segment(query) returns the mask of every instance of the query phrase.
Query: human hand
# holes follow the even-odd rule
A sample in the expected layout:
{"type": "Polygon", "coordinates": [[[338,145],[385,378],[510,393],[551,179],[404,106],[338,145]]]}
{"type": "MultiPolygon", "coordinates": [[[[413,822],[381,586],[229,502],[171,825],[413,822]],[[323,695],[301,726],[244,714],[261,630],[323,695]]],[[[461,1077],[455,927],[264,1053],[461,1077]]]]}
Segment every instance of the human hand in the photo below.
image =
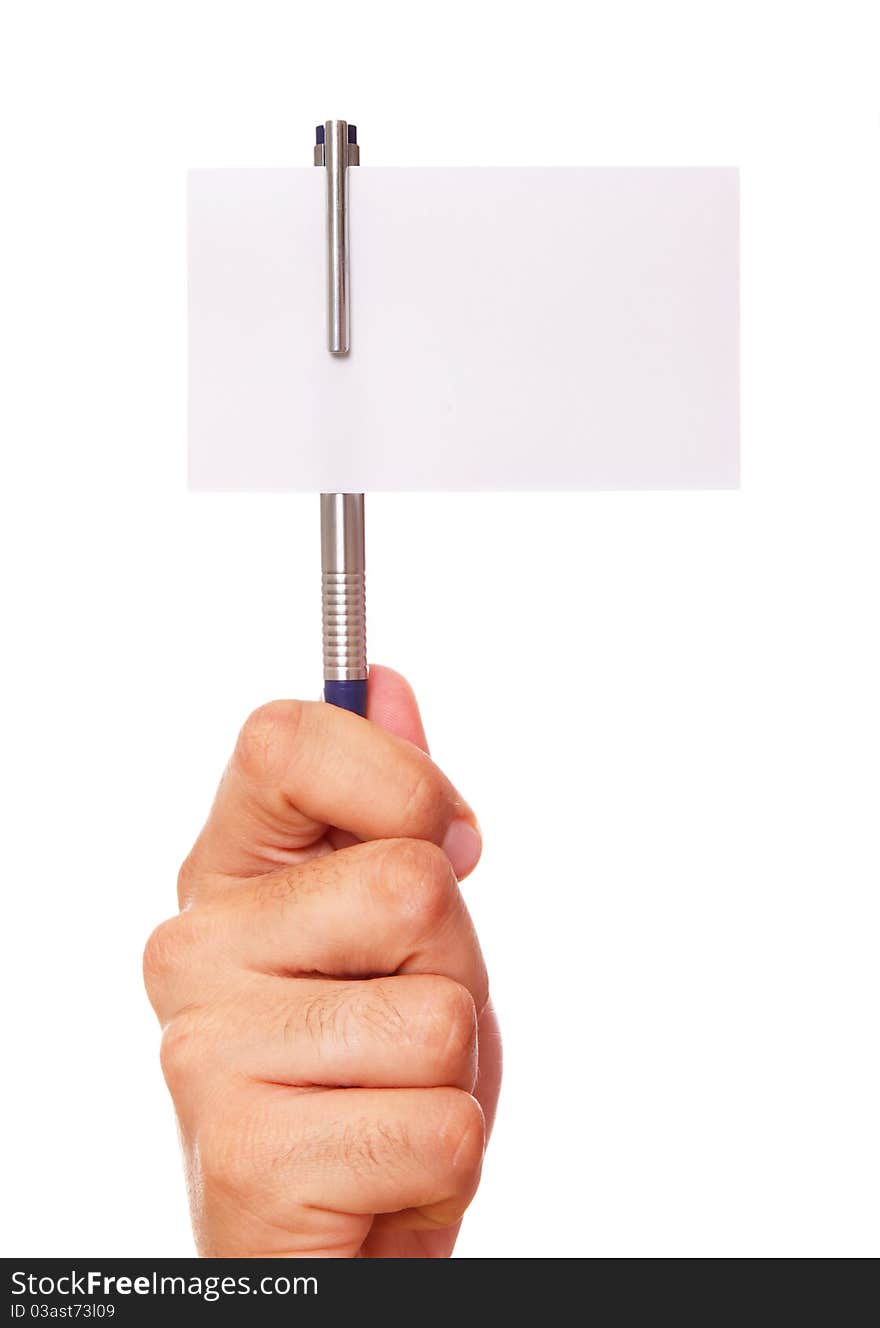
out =
{"type": "Polygon", "coordinates": [[[369,722],[323,703],[278,702],[262,708],[245,725],[204,829],[179,873],[180,914],[158,927],[147,943],[144,966],[149,997],[163,1026],[162,1064],[180,1124],[197,1247],[208,1257],[448,1257],[463,1213],[476,1189],[500,1080],[500,1043],[479,945],[457,884],[475,866],[481,847],[472,812],[429,758],[418,710],[407,683],[388,669],[373,668],[369,688],[369,722]]]}

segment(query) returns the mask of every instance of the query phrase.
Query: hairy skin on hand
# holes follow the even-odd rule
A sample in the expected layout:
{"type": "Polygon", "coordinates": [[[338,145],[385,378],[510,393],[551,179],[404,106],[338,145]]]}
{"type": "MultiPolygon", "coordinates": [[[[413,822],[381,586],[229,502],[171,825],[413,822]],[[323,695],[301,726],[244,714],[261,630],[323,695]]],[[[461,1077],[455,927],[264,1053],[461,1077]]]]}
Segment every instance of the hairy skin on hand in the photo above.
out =
{"type": "Polygon", "coordinates": [[[473,812],[430,759],[415,697],[403,678],[377,666],[370,673],[368,722],[322,703],[277,702],[256,711],[243,729],[205,826],[180,872],[180,913],[156,929],[146,947],[144,965],[147,990],[163,1028],[162,1065],[178,1114],[197,1248],[206,1257],[449,1257],[463,1213],[476,1191],[500,1085],[501,1046],[480,948],[458,885],[479,859],[481,843],[473,812]]]}

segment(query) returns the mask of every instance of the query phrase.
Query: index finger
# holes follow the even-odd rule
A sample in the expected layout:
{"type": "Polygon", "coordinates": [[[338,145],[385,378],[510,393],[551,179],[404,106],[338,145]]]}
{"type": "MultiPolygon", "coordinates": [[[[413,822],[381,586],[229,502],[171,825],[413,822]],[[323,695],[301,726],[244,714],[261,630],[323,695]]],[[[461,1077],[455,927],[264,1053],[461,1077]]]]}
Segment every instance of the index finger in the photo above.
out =
{"type": "Polygon", "coordinates": [[[323,702],[275,701],[255,711],[246,722],[222,780],[206,824],[188,860],[188,873],[247,876],[276,865],[295,861],[319,842],[329,826],[340,828],[362,840],[403,837],[428,840],[445,849],[459,878],[471,870],[479,856],[481,841],[472,810],[430,758],[411,743],[358,716],[323,702]]]}

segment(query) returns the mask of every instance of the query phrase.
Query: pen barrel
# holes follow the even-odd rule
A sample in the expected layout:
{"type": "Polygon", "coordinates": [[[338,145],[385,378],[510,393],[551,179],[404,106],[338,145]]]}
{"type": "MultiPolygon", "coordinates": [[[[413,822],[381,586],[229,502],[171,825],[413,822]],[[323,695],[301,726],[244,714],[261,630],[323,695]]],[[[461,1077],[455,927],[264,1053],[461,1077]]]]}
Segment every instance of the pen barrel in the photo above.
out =
{"type": "Polygon", "coordinates": [[[323,494],[321,498],[323,659],[325,681],[365,681],[367,677],[365,583],[364,501],[362,494],[323,494]]]}
{"type": "MultiPolygon", "coordinates": [[[[325,701],[365,717],[367,708],[367,674],[365,585],[364,502],[363,494],[321,494],[323,664],[325,701]]],[[[333,354],[345,354],[349,349],[349,280],[347,167],[359,164],[360,156],[356,127],[342,120],[329,120],[316,128],[315,165],[326,167],[327,215],[328,350],[333,354]]]]}

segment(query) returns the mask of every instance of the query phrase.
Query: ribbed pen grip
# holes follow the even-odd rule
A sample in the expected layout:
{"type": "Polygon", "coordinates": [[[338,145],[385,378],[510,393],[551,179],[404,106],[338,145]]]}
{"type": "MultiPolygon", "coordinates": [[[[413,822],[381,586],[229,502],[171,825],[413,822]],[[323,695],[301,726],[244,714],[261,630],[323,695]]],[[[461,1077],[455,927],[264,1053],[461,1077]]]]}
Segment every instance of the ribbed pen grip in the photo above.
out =
{"type": "Polygon", "coordinates": [[[323,669],[325,680],[365,679],[367,675],[365,585],[364,572],[343,572],[323,571],[322,576],[323,669]]]}

